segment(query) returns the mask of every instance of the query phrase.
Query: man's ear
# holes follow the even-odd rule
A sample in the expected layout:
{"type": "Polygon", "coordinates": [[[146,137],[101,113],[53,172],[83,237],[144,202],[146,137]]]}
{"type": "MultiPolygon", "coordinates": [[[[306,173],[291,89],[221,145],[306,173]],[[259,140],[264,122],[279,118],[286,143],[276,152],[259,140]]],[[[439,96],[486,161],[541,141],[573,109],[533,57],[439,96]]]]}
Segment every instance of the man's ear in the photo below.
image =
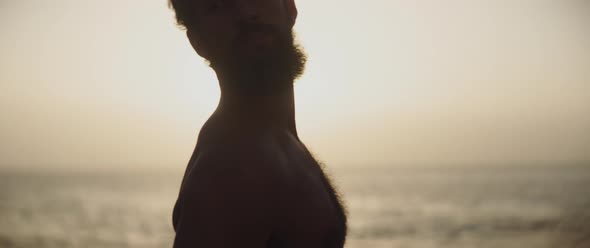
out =
{"type": "Polygon", "coordinates": [[[199,41],[199,37],[197,33],[188,29],[187,28],[186,33],[187,37],[191,45],[198,55],[206,59],[209,59],[208,55],[205,50],[201,44],[204,42],[199,41]]]}
{"type": "Polygon", "coordinates": [[[290,26],[293,27],[296,21],[296,20],[298,13],[295,3],[295,0],[284,0],[285,5],[287,12],[290,26]]]}

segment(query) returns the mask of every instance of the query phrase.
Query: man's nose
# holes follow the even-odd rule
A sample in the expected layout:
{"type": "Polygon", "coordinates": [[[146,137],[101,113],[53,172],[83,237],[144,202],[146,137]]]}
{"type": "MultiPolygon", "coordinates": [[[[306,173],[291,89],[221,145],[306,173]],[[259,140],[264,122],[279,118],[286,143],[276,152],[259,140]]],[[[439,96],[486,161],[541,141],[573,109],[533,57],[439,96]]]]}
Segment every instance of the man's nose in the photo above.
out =
{"type": "Polygon", "coordinates": [[[236,5],[235,5],[237,13],[237,17],[242,21],[250,22],[254,22],[259,21],[260,17],[260,8],[258,2],[258,0],[236,0],[236,5]]]}

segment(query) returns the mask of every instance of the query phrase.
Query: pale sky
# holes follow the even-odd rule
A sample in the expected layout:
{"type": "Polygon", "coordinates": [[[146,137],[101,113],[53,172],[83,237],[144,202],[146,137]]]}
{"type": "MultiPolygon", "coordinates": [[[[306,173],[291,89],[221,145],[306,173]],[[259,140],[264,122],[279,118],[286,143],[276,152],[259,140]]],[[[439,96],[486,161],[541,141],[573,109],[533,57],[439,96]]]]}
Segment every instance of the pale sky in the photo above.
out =
{"type": "MultiPolygon", "coordinates": [[[[297,123],[301,139],[326,166],[415,165],[459,164],[476,166],[483,164],[535,164],[558,165],[590,160],[590,2],[583,0],[363,0],[298,0],[299,18],[295,30],[309,57],[306,73],[296,84],[297,123]]],[[[168,9],[165,0],[113,0],[91,1],[69,0],[20,0],[0,2],[0,168],[114,168],[120,166],[135,168],[168,168],[182,172],[192,152],[199,129],[218,103],[219,91],[213,72],[193,51],[181,30],[175,26],[172,11],[168,9]]]]}

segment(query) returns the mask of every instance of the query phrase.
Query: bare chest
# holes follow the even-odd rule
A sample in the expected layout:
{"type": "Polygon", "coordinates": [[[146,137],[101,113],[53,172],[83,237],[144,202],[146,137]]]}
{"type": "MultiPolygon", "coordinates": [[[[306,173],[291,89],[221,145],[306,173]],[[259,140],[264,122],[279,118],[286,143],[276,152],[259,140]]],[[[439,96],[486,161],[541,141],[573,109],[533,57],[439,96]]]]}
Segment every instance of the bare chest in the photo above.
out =
{"type": "Polygon", "coordinates": [[[283,223],[276,233],[278,240],[284,240],[286,245],[275,247],[342,247],[346,233],[346,218],[343,207],[337,193],[329,179],[317,162],[300,142],[286,141],[287,143],[281,145],[285,174],[283,175],[289,186],[282,199],[283,215],[282,214],[283,223]]]}
{"type": "MultiPolygon", "coordinates": [[[[302,143],[292,135],[268,135],[251,143],[263,147],[261,156],[272,156],[278,164],[272,166],[279,181],[276,199],[280,201],[272,203],[277,207],[275,226],[272,231],[267,247],[296,248],[302,247],[311,248],[315,247],[330,248],[339,248],[343,247],[347,229],[345,212],[337,193],[330,181],[317,162],[302,143]]],[[[187,174],[194,167],[198,167],[195,162],[198,156],[194,155],[187,169],[187,174]]],[[[182,204],[177,203],[174,213],[176,224],[176,214],[178,209],[182,204]]]]}

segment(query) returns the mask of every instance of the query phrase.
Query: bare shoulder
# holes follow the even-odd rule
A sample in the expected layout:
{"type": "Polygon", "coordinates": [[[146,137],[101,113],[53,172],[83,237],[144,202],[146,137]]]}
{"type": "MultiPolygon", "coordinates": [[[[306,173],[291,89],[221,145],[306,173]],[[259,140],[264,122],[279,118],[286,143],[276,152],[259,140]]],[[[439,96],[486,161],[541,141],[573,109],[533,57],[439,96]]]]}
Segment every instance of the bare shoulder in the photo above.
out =
{"type": "Polygon", "coordinates": [[[281,183],[280,174],[276,167],[280,160],[277,156],[272,156],[272,152],[265,150],[264,145],[254,142],[250,144],[244,143],[229,143],[222,146],[204,146],[195,157],[193,167],[186,175],[181,193],[182,203],[180,208],[178,229],[174,247],[183,247],[187,244],[202,244],[209,248],[211,244],[227,244],[219,247],[234,247],[241,243],[256,244],[263,245],[270,235],[275,226],[278,197],[281,193],[281,183]]]}
{"type": "Polygon", "coordinates": [[[272,140],[261,139],[252,139],[245,141],[225,142],[221,142],[214,144],[205,145],[198,151],[192,165],[193,168],[188,178],[198,178],[202,180],[209,180],[216,179],[224,181],[236,179],[244,180],[257,179],[264,179],[274,181],[275,177],[280,177],[281,171],[285,163],[282,152],[276,145],[272,144],[272,140]],[[206,176],[208,179],[202,178],[206,176]]]}

